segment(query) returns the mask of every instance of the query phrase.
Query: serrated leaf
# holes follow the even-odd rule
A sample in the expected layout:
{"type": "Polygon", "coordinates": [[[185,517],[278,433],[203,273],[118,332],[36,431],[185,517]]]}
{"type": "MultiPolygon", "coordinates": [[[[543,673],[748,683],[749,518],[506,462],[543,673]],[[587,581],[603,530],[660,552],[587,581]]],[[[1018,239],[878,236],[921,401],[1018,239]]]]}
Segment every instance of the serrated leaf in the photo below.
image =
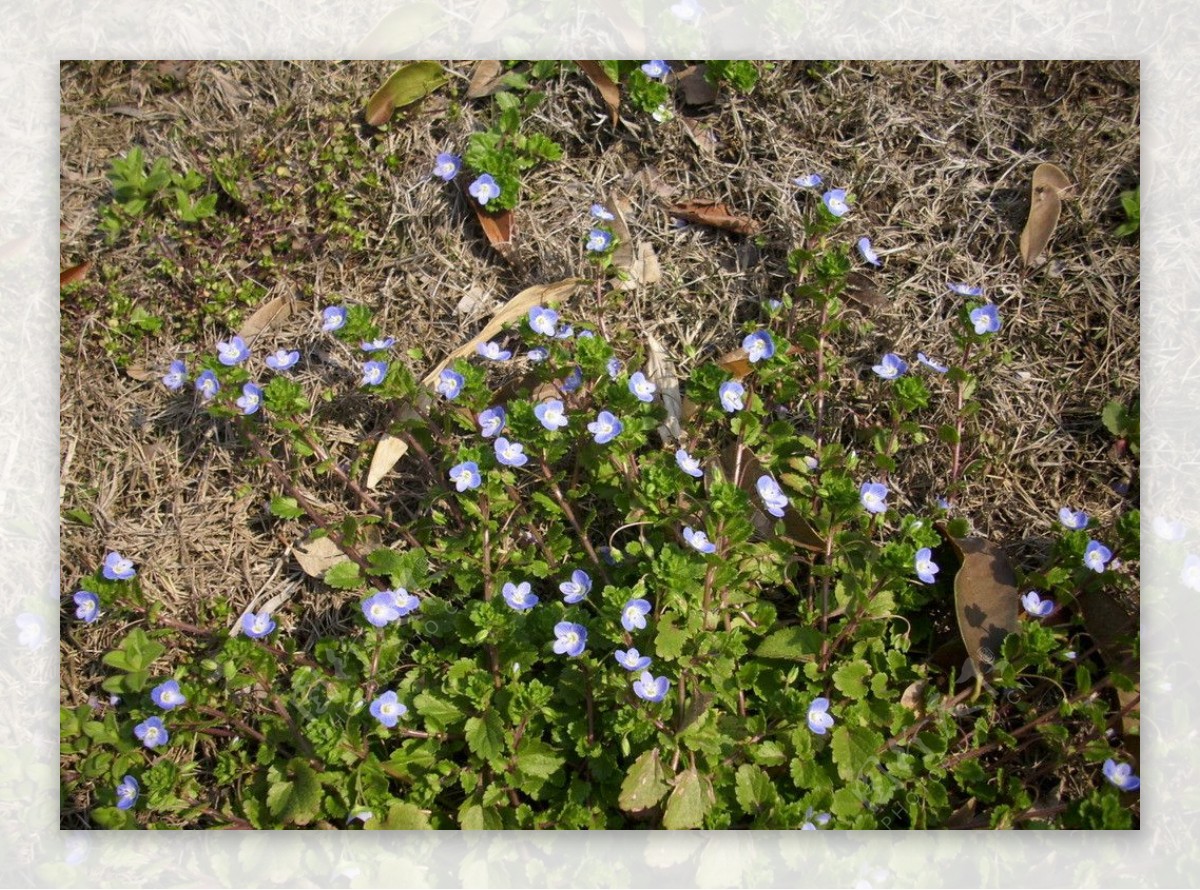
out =
{"type": "Polygon", "coordinates": [[[323,578],[324,582],[329,586],[338,589],[357,589],[365,583],[361,576],[358,564],[348,560],[338,563],[327,570],[323,578]]]}
{"type": "Polygon", "coordinates": [[[545,743],[535,739],[530,739],[522,742],[516,756],[517,770],[524,775],[542,779],[549,779],[559,772],[565,760],[551,747],[545,743]]]}
{"type": "Polygon", "coordinates": [[[368,821],[365,827],[368,830],[431,830],[428,814],[414,804],[398,800],[390,805],[386,819],[381,821],[373,819],[368,821]]]}
{"type": "Polygon", "coordinates": [[[475,804],[460,811],[460,827],[464,830],[498,830],[503,828],[503,821],[499,814],[494,807],[485,807],[475,804]]]}
{"type": "Polygon", "coordinates": [[[305,825],[314,820],[320,812],[321,789],[319,779],[310,766],[301,758],[294,758],[288,764],[287,771],[288,779],[281,778],[270,785],[267,796],[267,803],[271,814],[287,824],[305,825]]]}
{"type": "Polygon", "coordinates": [[[668,660],[677,660],[682,653],[683,646],[688,640],[687,629],[674,626],[672,618],[664,617],[658,624],[656,639],[656,652],[661,659],[668,660]]]}
{"type": "Polygon", "coordinates": [[[414,706],[420,715],[444,728],[452,725],[460,720],[463,712],[452,703],[426,691],[417,695],[414,701],[414,706]]]}
{"type": "Polygon", "coordinates": [[[471,751],[482,759],[489,761],[499,758],[504,748],[505,740],[504,729],[496,712],[489,710],[481,717],[472,717],[466,721],[465,737],[471,751]]]}
{"type": "Polygon", "coordinates": [[[654,748],[641,754],[630,768],[622,784],[618,803],[622,810],[632,813],[639,812],[655,806],[670,789],[669,780],[661,763],[658,749],[654,748]]]}
{"type": "Polygon", "coordinates": [[[270,512],[277,517],[284,519],[297,519],[304,515],[304,511],[300,508],[296,499],[291,497],[275,496],[270,503],[270,512]]]}
{"type": "Polygon", "coordinates": [[[703,819],[715,800],[713,789],[709,779],[694,768],[690,768],[679,775],[668,801],[663,820],[663,827],[673,830],[681,830],[697,828],[703,824],[703,819]]]}
{"type": "Polygon", "coordinates": [[[736,795],[739,805],[746,814],[752,816],[769,807],[775,802],[777,796],[773,783],[765,771],[759,767],[749,764],[742,764],[738,769],[736,776],[736,795]]]}
{"type": "Polygon", "coordinates": [[[754,654],[759,657],[804,661],[811,661],[820,651],[823,637],[815,628],[794,625],[774,632],[762,641],[754,654]]]}
{"type": "Polygon", "coordinates": [[[840,725],[833,730],[831,747],[834,761],[842,779],[848,782],[852,781],[861,775],[865,767],[874,759],[876,751],[883,745],[884,739],[878,732],[862,727],[855,727],[840,725]]]}
{"type": "Polygon", "coordinates": [[[866,696],[867,688],[864,681],[872,672],[870,666],[862,661],[844,663],[833,673],[832,678],[835,687],[844,694],[853,699],[860,699],[866,696]]]}

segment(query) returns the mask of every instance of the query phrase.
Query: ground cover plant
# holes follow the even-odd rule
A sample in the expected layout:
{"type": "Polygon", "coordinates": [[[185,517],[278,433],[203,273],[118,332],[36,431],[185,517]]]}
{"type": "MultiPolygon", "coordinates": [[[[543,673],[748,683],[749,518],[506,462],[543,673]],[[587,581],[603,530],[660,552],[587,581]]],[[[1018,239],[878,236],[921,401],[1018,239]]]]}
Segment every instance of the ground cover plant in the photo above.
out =
{"type": "Polygon", "coordinates": [[[64,828],[1129,828],[1137,825],[1137,422],[1136,65],[874,65],[641,61],[383,65],[75,64],[64,66],[64,181],[95,184],[64,191],[63,799],[64,828]],[[168,117],[132,151],[88,147],[127,89],[141,99],[119,115],[145,124],[171,102],[186,101],[208,130],[168,117]],[[1049,97],[1070,97],[1079,118],[1046,116],[1049,97]]]}

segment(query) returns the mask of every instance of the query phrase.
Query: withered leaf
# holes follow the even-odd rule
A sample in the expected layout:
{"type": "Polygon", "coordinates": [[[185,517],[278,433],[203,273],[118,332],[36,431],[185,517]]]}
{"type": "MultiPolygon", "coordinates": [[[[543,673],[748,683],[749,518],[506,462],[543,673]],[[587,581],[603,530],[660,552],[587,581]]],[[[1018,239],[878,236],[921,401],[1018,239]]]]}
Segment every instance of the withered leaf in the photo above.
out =
{"type": "Polygon", "coordinates": [[[82,280],[88,273],[92,265],[92,261],[86,261],[60,271],[60,288],[82,280]]]}
{"type": "Polygon", "coordinates": [[[366,488],[373,490],[380,480],[408,451],[408,446],[406,442],[398,437],[386,434],[381,437],[373,454],[366,481],[366,488]]]}
{"type": "MultiPolygon", "coordinates": [[[[1083,616],[1084,625],[1110,670],[1118,670],[1136,680],[1140,674],[1140,661],[1131,642],[1138,630],[1136,620],[1109,591],[1102,588],[1094,588],[1081,591],[1076,600],[1083,616]]],[[[1131,690],[1117,689],[1118,702],[1124,713],[1121,719],[1122,731],[1128,747],[1130,737],[1136,737],[1139,731],[1139,717],[1137,705],[1140,693],[1140,682],[1131,690]]]]}
{"type": "Polygon", "coordinates": [[[459,186],[476,216],[490,246],[507,262],[511,265],[515,262],[515,253],[513,245],[515,224],[515,218],[512,210],[489,211],[478,203],[468,192],[469,185],[464,180],[459,182],[459,186]]]}
{"type": "MultiPolygon", "coordinates": [[[[705,478],[706,489],[710,488],[720,472],[724,479],[738,486],[749,494],[752,507],[751,522],[760,536],[766,538],[774,536],[775,519],[762,509],[762,502],[757,490],[756,482],[765,472],[761,464],[750,450],[740,443],[734,441],[721,452],[719,467],[710,466],[705,478]]],[[[789,507],[784,514],[783,520],[786,536],[791,542],[810,551],[824,553],[825,541],[797,511],[789,507]]]]}
{"type": "Polygon", "coordinates": [[[954,580],[956,614],[961,637],[978,675],[986,675],[995,660],[999,658],[1003,641],[1008,634],[1017,630],[1019,597],[1013,570],[1007,558],[999,547],[981,538],[956,538],[950,535],[942,523],[938,527],[961,561],[954,580]]]}
{"type": "Polygon", "coordinates": [[[294,300],[287,294],[280,294],[258,308],[243,325],[237,334],[249,343],[269,328],[282,324],[291,314],[294,308],[294,300]]]}
{"type": "Polygon", "coordinates": [[[502,77],[504,73],[504,65],[498,60],[485,60],[478,62],[472,74],[471,80],[466,93],[468,100],[488,96],[503,89],[502,77]]]}
{"type": "Polygon", "coordinates": [[[683,435],[680,423],[682,415],[682,404],[679,383],[674,364],[668,357],[662,344],[648,331],[645,335],[648,348],[646,367],[646,376],[657,388],[667,414],[666,420],[658,428],[659,435],[665,441],[676,441],[683,435]]]}
{"type": "Polygon", "coordinates": [[[705,225],[744,235],[754,235],[761,229],[760,224],[747,216],[733,213],[724,203],[706,199],[691,199],[667,206],[668,212],[689,222],[705,225]]]}
{"type": "Polygon", "coordinates": [[[684,103],[688,105],[703,105],[713,103],[717,97],[717,90],[705,77],[707,65],[688,66],[673,77],[682,96],[684,103]]]}
{"type": "Polygon", "coordinates": [[[851,304],[855,305],[860,309],[874,312],[886,309],[888,305],[887,299],[882,295],[872,279],[862,272],[852,271],[847,277],[845,287],[841,294],[851,304]]]}
{"type": "Polygon", "coordinates": [[[446,82],[447,76],[440,63],[430,61],[408,63],[398,69],[370,99],[365,110],[365,120],[370,126],[379,127],[387,123],[396,109],[404,107],[417,101],[432,92],[446,82]]]}
{"type": "Polygon", "coordinates": [[[1064,192],[1071,187],[1071,183],[1062,170],[1053,164],[1043,163],[1034,170],[1031,188],[1031,204],[1028,217],[1019,242],[1021,256],[1026,266],[1032,265],[1045,250],[1052,236],[1061,212],[1061,199],[1064,192]]]}
{"type": "Polygon", "coordinates": [[[603,100],[609,109],[611,119],[614,126],[619,122],[620,92],[619,88],[596,61],[584,60],[577,60],[576,63],[579,67],[600,92],[603,100]]]}

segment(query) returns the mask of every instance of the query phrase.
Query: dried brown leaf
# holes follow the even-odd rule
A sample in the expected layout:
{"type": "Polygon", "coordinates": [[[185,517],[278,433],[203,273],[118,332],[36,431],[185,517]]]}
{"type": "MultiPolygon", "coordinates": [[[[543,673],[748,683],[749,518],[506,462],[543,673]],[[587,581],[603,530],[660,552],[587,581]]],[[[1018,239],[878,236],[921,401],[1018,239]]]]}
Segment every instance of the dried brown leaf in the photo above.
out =
{"type": "Polygon", "coordinates": [[[1052,237],[1061,212],[1061,197],[1072,186],[1069,180],[1060,168],[1050,163],[1042,163],[1035,169],[1031,187],[1031,204],[1028,217],[1019,242],[1021,256],[1026,266],[1032,265],[1043,253],[1052,237]]]}
{"type": "Polygon", "coordinates": [[[280,294],[257,309],[243,325],[237,334],[249,343],[271,327],[280,325],[290,316],[294,309],[295,303],[292,297],[287,294],[280,294]]]}
{"type": "Polygon", "coordinates": [[[888,300],[881,294],[874,281],[866,274],[856,271],[851,271],[848,276],[842,295],[850,303],[863,310],[874,312],[885,310],[888,306],[888,300]]]}
{"type": "Polygon", "coordinates": [[[609,110],[613,126],[619,122],[620,93],[619,88],[604,71],[597,61],[577,60],[577,65],[597,88],[609,110]]]}
{"type": "Polygon", "coordinates": [[[944,525],[938,527],[960,560],[954,583],[956,611],[959,631],[977,675],[985,675],[999,655],[1004,638],[1017,630],[1019,596],[1014,572],[1006,556],[998,546],[979,538],[955,538],[947,532],[944,525]]]}
{"type": "Polygon", "coordinates": [[[386,433],[380,439],[373,454],[366,481],[366,488],[373,490],[378,483],[408,451],[408,445],[404,440],[386,433]]]}
{"type": "Polygon", "coordinates": [[[92,261],[87,261],[60,271],[60,288],[82,280],[87,274],[92,266],[92,261]]]}
{"type": "Polygon", "coordinates": [[[686,105],[701,105],[710,104],[716,101],[717,95],[716,89],[705,77],[707,65],[688,66],[673,77],[686,105]]]}
{"type": "Polygon", "coordinates": [[[656,385],[658,393],[662,399],[667,415],[666,421],[658,427],[659,436],[665,441],[676,441],[683,435],[680,423],[682,415],[682,404],[679,383],[674,364],[668,357],[665,349],[657,338],[648,332],[645,334],[648,350],[646,365],[646,377],[656,385]]]}
{"type": "MultiPolygon", "coordinates": [[[[321,578],[332,566],[350,559],[330,538],[326,536],[296,546],[293,551],[298,563],[303,571],[310,576],[321,578]]],[[[381,533],[377,526],[372,525],[361,528],[359,532],[361,548],[368,550],[378,548],[382,541],[381,533]]]]}
{"type": "MultiPolygon", "coordinates": [[[[734,441],[722,451],[718,468],[710,466],[705,478],[706,487],[710,488],[717,477],[715,471],[719,470],[726,480],[738,486],[749,494],[752,506],[751,521],[760,536],[765,538],[774,537],[775,519],[762,509],[756,485],[757,481],[765,472],[761,464],[750,450],[740,443],[734,441]]],[[[810,551],[824,553],[825,541],[795,509],[788,508],[785,512],[783,519],[787,538],[794,544],[810,551]]]]}
{"type": "Polygon", "coordinates": [[[731,212],[725,203],[707,199],[691,199],[667,206],[668,212],[689,222],[705,225],[744,235],[754,235],[761,229],[760,224],[747,216],[731,212]]]}
{"type": "Polygon", "coordinates": [[[504,73],[504,65],[498,60],[484,60],[477,63],[472,75],[466,94],[467,99],[474,99],[488,96],[503,89],[502,77],[504,73]]]}

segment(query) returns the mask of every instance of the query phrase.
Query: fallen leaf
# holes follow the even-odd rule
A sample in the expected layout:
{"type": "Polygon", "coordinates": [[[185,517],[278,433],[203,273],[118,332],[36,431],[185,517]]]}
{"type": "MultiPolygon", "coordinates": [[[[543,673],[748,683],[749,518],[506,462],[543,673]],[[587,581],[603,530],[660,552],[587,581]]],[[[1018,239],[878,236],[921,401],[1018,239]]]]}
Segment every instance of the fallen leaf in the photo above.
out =
{"type": "Polygon", "coordinates": [[[967,828],[972,822],[976,812],[977,803],[976,798],[972,797],[950,814],[944,827],[948,829],[960,829],[967,828]]]}
{"type": "Polygon", "coordinates": [[[510,264],[515,264],[515,253],[513,246],[515,218],[512,210],[505,210],[494,212],[485,209],[468,192],[469,186],[464,179],[459,182],[459,186],[476,216],[490,246],[498,252],[504,260],[510,264]]]}
{"type": "Polygon", "coordinates": [[[483,98],[504,89],[505,85],[502,81],[505,66],[498,60],[484,60],[477,63],[472,75],[466,94],[467,99],[483,98]]]}
{"type": "MultiPolygon", "coordinates": [[[[707,490],[716,479],[718,470],[724,479],[738,486],[751,497],[751,522],[760,536],[766,538],[774,537],[775,519],[762,508],[762,502],[757,490],[757,480],[765,474],[765,470],[752,452],[739,442],[733,442],[722,450],[719,465],[710,465],[705,477],[707,490]]],[[[813,552],[824,553],[825,541],[795,509],[789,507],[782,518],[787,538],[796,545],[813,552]]]]}
{"type": "MultiPolygon", "coordinates": [[[[1140,683],[1136,683],[1140,675],[1140,660],[1132,643],[1138,629],[1137,621],[1107,589],[1093,588],[1080,593],[1076,600],[1082,614],[1085,628],[1094,641],[1108,668],[1118,670],[1134,679],[1136,684],[1133,690],[1117,689],[1118,704],[1122,710],[1136,703],[1140,696],[1140,683]]],[[[1121,717],[1122,735],[1135,738],[1139,732],[1139,715],[1136,707],[1132,707],[1121,717]]]]}
{"type": "Polygon", "coordinates": [[[959,631],[977,675],[984,676],[999,656],[1004,638],[1018,628],[1019,595],[1013,570],[1002,549],[981,538],[957,538],[950,535],[942,523],[937,526],[961,561],[954,579],[955,604],[959,631]]]}
{"type": "Polygon", "coordinates": [[[706,79],[705,75],[707,68],[705,64],[687,67],[674,76],[677,88],[681,94],[686,105],[703,105],[715,102],[717,95],[716,88],[706,79]]]}
{"type": "Polygon", "coordinates": [[[874,312],[886,309],[889,302],[880,292],[871,278],[862,272],[852,271],[847,277],[845,286],[842,292],[842,296],[851,303],[862,309],[874,312]]]}
{"type": "Polygon", "coordinates": [[[161,372],[151,370],[144,364],[140,362],[131,362],[125,368],[125,373],[132,379],[143,382],[155,380],[160,377],[161,372]]]}
{"type": "Polygon", "coordinates": [[[1025,265],[1032,265],[1041,255],[1050,241],[1060,216],[1062,194],[1072,186],[1062,169],[1050,163],[1042,163],[1034,170],[1031,191],[1031,204],[1027,221],[1020,237],[1020,252],[1025,265]]]}
{"type": "Polygon", "coordinates": [[[667,212],[690,222],[714,227],[744,235],[753,235],[759,231],[761,225],[747,216],[732,213],[724,203],[705,199],[694,199],[667,206],[667,212]]]}
{"type": "MultiPolygon", "coordinates": [[[[300,567],[307,574],[313,577],[323,578],[328,569],[350,559],[327,535],[314,540],[305,542],[293,548],[293,552],[300,567]]],[[[380,531],[376,525],[363,526],[359,531],[360,544],[364,550],[373,550],[381,546],[382,539],[380,531]]]]}
{"type": "Polygon", "coordinates": [[[680,422],[682,415],[682,403],[678,379],[674,364],[668,357],[661,343],[651,334],[647,332],[645,336],[648,348],[646,367],[646,378],[656,385],[658,393],[661,397],[667,414],[666,420],[658,428],[659,435],[665,441],[676,441],[682,437],[680,422]]]}
{"type": "Polygon", "coordinates": [[[60,271],[60,288],[80,281],[86,276],[92,265],[91,261],[84,262],[60,271]]]}
{"type": "Polygon", "coordinates": [[[374,127],[381,127],[389,120],[396,109],[412,104],[435,90],[447,81],[447,76],[440,63],[429,61],[408,63],[398,69],[371,98],[366,106],[365,117],[367,124],[374,127]]]}
{"type": "Polygon", "coordinates": [[[634,246],[626,218],[626,214],[632,212],[632,204],[626,196],[614,191],[610,195],[607,209],[615,216],[610,225],[618,243],[612,253],[612,263],[617,269],[628,273],[634,260],[634,246]]]}
{"type": "Polygon", "coordinates": [[[366,488],[373,491],[375,486],[408,451],[408,445],[404,440],[389,434],[383,434],[373,454],[366,481],[366,488]]]}
{"type": "Polygon", "coordinates": [[[294,308],[294,301],[289,294],[280,294],[258,308],[243,325],[237,334],[249,343],[273,326],[278,326],[290,316],[294,308]]]}
{"type": "Polygon", "coordinates": [[[609,109],[612,122],[615,127],[619,120],[620,93],[619,88],[596,61],[583,60],[575,62],[578,66],[598,89],[605,103],[609,109]]]}
{"type": "Polygon", "coordinates": [[[927,680],[918,680],[908,685],[903,692],[900,701],[901,706],[913,712],[916,717],[920,718],[924,716],[926,710],[925,697],[929,684],[927,680]]]}

